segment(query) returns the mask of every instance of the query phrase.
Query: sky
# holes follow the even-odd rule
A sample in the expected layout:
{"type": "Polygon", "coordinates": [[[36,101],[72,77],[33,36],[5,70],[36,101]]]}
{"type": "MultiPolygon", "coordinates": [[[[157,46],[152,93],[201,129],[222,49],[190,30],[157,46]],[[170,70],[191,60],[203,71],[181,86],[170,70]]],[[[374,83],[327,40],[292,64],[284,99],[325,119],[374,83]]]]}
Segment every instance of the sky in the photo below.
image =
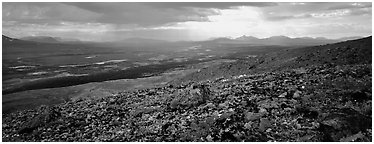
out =
{"type": "Polygon", "coordinates": [[[48,36],[78,39],[88,41],[116,41],[134,37],[175,41],[191,41],[204,40],[221,37],[235,38],[245,35],[263,38],[282,35],[292,37],[324,37],[333,39],[337,38],[355,36],[369,36],[372,32],[372,6],[370,2],[357,3],[353,2],[328,3],[306,2],[299,3],[293,2],[282,3],[266,2],[237,2],[233,3],[227,2],[206,2],[200,3],[196,2],[140,3],[130,2],[122,3],[117,2],[103,3],[56,3],[58,2],[46,3],[37,2],[31,3],[19,2],[15,3],[7,2],[2,2],[2,28],[3,34],[11,37],[18,38],[28,36],[48,36]]]}

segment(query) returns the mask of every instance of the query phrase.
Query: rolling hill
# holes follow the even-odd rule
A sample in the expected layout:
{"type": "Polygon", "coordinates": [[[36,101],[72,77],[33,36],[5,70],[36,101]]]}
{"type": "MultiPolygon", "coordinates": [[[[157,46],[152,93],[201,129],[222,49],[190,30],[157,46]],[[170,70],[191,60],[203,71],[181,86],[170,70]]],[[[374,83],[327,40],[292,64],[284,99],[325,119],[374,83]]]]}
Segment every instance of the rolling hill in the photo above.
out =
{"type": "Polygon", "coordinates": [[[286,36],[274,36],[266,38],[258,38],[251,36],[247,36],[243,35],[243,36],[233,39],[227,38],[218,38],[202,42],[203,43],[209,43],[230,44],[238,44],[259,45],[269,45],[290,46],[311,46],[329,44],[344,41],[361,38],[363,37],[346,37],[338,39],[329,39],[321,37],[314,38],[310,37],[291,38],[286,36]]]}
{"type": "Polygon", "coordinates": [[[21,40],[37,42],[44,43],[81,43],[81,41],[77,39],[71,38],[52,37],[50,36],[27,36],[29,37],[24,37],[20,38],[21,40]]]}

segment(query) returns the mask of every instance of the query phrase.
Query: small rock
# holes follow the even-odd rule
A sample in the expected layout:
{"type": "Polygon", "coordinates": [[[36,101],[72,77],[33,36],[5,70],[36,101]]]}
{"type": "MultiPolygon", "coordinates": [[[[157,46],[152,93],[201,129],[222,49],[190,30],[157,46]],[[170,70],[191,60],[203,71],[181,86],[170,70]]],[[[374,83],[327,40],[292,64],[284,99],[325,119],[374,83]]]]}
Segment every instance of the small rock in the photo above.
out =
{"type": "Polygon", "coordinates": [[[212,103],[206,103],[208,104],[204,107],[209,108],[215,108],[215,105],[212,103]]]}
{"type": "Polygon", "coordinates": [[[174,85],[170,84],[166,87],[170,88],[174,88],[174,85]]]}
{"type": "Polygon", "coordinates": [[[288,108],[284,108],[284,111],[288,112],[293,110],[291,109],[293,108],[286,107],[288,108]]]}
{"type": "Polygon", "coordinates": [[[265,131],[269,133],[270,131],[271,133],[271,130],[273,129],[269,128],[265,131]]]}
{"type": "Polygon", "coordinates": [[[228,118],[233,114],[229,112],[225,112],[227,113],[223,113],[219,118],[219,119],[223,120],[228,118]]]}
{"type": "Polygon", "coordinates": [[[226,103],[222,103],[217,106],[220,108],[227,108],[227,107],[226,103]]]}
{"type": "Polygon", "coordinates": [[[120,122],[116,121],[112,121],[111,120],[110,125],[117,126],[121,124],[120,122]]]}
{"type": "Polygon", "coordinates": [[[319,128],[320,124],[317,122],[312,122],[312,127],[310,128],[315,129],[319,128]]]}
{"type": "Polygon", "coordinates": [[[116,100],[115,98],[111,98],[109,99],[110,103],[114,103],[116,100]]]}
{"type": "Polygon", "coordinates": [[[245,123],[244,127],[247,129],[251,129],[252,127],[252,123],[254,122],[247,122],[249,123],[245,123]]]}
{"type": "Polygon", "coordinates": [[[210,135],[209,135],[206,137],[207,141],[212,142],[213,140],[212,136],[210,135]]]}
{"type": "Polygon", "coordinates": [[[260,121],[259,129],[260,131],[264,131],[269,128],[271,127],[271,122],[266,118],[261,118],[260,121]]]}
{"type": "Polygon", "coordinates": [[[286,97],[288,93],[286,92],[283,93],[277,97],[281,98],[285,98],[286,97]]]}
{"type": "Polygon", "coordinates": [[[215,117],[209,117],[206,119],[206,123],[210,125],[213,125],[215,121],[215,117]]]}
{"type": "Polygon", "coordinates": [[[245,101],[241,101],[241,105],[244,107],[245,106],[247,106],[247,102],[245,101]]]}
{"type": "Polygon", "coordinates": [[[232,108],[231,108],[227,110],[230,112],[234,112],[236,110],[232,108]]]}
{"type": "Polygon", "coordinates": [[[279,108],[279,102],[276,100],[271,100],[273,101],[269,100],[265,100],[261,101],[258,103],[259,107],[267,109],[271,109],[275,108],[275,109],[279,108]]]}
{"type": "Polygon", "coordinates": [[[237,139],[239,139],[244,135],[238,132],[232,135],[237,139]]]}
{"type": "Polygon", "coordinates": [[[301,94],[301,93],[302,92],[297,90],[293,95],[293,98],[300,98],[301,94]]]}
{"type": "Polygon", "coordinates": [[[249,112],[245,115],[245,119],[248,121],[253,121],[258,119],[262,116],[260,114],[251,112],[249,112]]]}
{"type": "Polygon", "coordinates": [[[89,119],[93,116],[91,114],[87,114],[87,118],[85,119],[89,119]]]}
{"type": "Polygon", "coordinates": [[[296,124],[296,129],[301,129],[303,127],[299,124],[296,124]]]}
{"type": "Polygon", "coordinates": [[[9,127],[9,125],[8,124],[4,124],[3,122],[2,127],[5,128],[9,127]]]}
{"type": "Polygon", "coordinates": [[[122,134],[126,132],[124,131],[120,130],[116,132],[118,134],[122,134]]]}
{"type": "Polygon", "coordinates": [[[214,117],[219,117],[219,112],[218,111],[214,111],[212,115],[214,117]]]}
{"type": "Polygon", "coordinates": [[[260,114],[265,115],[268,113],[266,109],[264,108],[260,108],[259,111],[260,114]]]}
{"type": "Polygon", "coordinates": [[[288,125],[288,122],[286,121],[281,123],[283,125],[288,125]]]}

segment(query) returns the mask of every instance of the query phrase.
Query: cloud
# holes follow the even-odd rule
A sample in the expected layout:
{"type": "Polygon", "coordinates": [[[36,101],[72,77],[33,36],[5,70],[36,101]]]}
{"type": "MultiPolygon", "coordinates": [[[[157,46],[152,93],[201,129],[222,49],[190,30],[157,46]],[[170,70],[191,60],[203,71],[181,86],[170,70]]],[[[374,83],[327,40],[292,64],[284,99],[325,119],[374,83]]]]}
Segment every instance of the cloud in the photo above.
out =
{"type": "Polygon", "coordinates": [[[240,6],[266,7],[271,6],[276,6],[278,3],[242,3],[238,2],[230,3],[216,3],[200,2],[196,3],[182,2],[170,2],[166,3],[64,3],[70,5],[71,5],[93,12],[97,13],[102,14],[102,17],[98,19],[98,22],[111,23],[118,23],[122,24],[127,23],[135,23],[143,26],[152,25],[160,25],[168,23],[176,22],[197,21],[208,21],[207,16],[220,14],[216,9],[231,9],[240,6]]]}
{"type": "Polygon", "coordinates": [[[371,8],[372,6],[373,5],[369,2],[365,2],[367,3],[338,3],[338,5],[334,5],[327,8],[327,10],[333,10],[348,9],[352,9],[367,8],[371,8]]]}
{"type": "Polygon", "coordinates": [[[344,24],[338,23],[333,23],[327,24],[318,24],[310,25],[305,27],[306,30],[309,35],[318,36],[324,35],[326,37],[331,37],[340,38],[338,37],[361,35],[363,36],[370,35],[371,31],[371,28],[361,24],[353,23],[342,23],[344,24]]]}
{"type": "Polygon", "coordinates": [[[120,24],[122,25],[114,24],[95,23],[79,22],[60,22],[52,25],[46,24],[40,24],[22,23],[15,21],[2,21],[3,29],[3,34],[13,37],[17,37],[18,38],[26,36],[49,36],[66,37],[92,41],[112,41],[119,40],[127,38],[136,37],[151,38],[155,39],[172,40],[181,40],[186,38],[188,30],[180,26],[168,25],[156,27],[141,27],[134,25],[120,24]]]}
{"type": "Polygon", "coordinates": [[[58,22],[62,21],[79,22],[93,22],[100,23],[123,24],[135,24],[141,26],[161,25],[173,22],[196,21],[208,21],[207,16],[209,15],[220,14],[215,10],[196,8],[172,9],[155,8],[141,3],[3,3],[3,20],[8,21],[17,21],[25,23],[37,23],[41,24],[58,22]]]}
{"type": "Polygon", "coordinates": [[[353,16],[366,15],[371,15],[371,3],[281,3],[280,7],[274,7],[267,9],[263,10],[263,15],[264,19],[271,21],[280,21],[298,19],[303,19],[310,18],[308,19],[317,18],[332,18],[353,16]]]}
{"type": "Polygon", "coordinates": [[[61,33],[85,33],[89,38],[89,35],[95,34],[102,33],[114,28],[114,25],[95,23],[78,23],[62,22],[59,24],[55,24],[51,25],[47,24],[41,24],[21,23],[13,21],[9,21],[11,22],[3,22],[3,33],[7,33],[12,35],[16,35],[18,37],[33,35],[48,35],[52,34],[55,35],[61,33]]]}
{"type": "Polygon", "coordinates": [[[176,9],[183,8],[187,8],[191,7],[196,8],[206,8],[225,9],[229,9],[234,8],[240,6],[262,7],[276,6],[279,4],[272,2],[213,2],[215,3],[209,2],[173,2],[169,3],[145,3],[145,5],[148,5],[153,7],[162,8],[171,8],[176,9]]]}
{"type": "Polygon", "coordinates": [[[98,22],[104,23],[127,24],[136,24],[141,26],[160,25],[169,23],[173,22],[196,21],[207,21],[206,17],[207,15],[216,14],[213,10],[203,9],[190,8],[180,9],[167,9],[157,8],[141,3],[63,3],[66,4],[71,5],[76,7],[82,9],[101,15],[99,18],[95,19],[97,23],[98,22]]]}
{"type": "Polygon", "coordinates": [[[47,23],[51,22],[52,23],[58,21],[70,21],[83,22],[92,21],[100,16],[99,14],[95,13],[82,9],[71,6],[58,3],[17,3],[3,2],[3,10],[2,12],[3,20],[8,21],[18,21],[26,23],[47,23]]]}
{"type": "Polygon", "coordinates": [[[362,8],[364,9],[359,9],[353,10],[349,13],[352,15],[370,15],[370,17],[372,13],[372,9],[370,8],[362,8]]]}
{"type": "Polygon", "coordinates": [[[302,14],[300,15],[270,15],[266,16],[266,19],[272,21],[280,21],[284,20],[297,19],[310,18],[313,16],[310,14],[302,14]]]}

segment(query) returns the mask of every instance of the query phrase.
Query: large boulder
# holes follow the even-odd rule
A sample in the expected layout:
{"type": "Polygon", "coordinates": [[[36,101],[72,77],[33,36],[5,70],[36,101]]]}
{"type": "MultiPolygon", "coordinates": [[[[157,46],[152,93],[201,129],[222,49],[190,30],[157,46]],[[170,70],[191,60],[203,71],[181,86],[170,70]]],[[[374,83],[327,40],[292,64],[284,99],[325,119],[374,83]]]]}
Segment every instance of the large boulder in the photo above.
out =
{"type": "Polygon", "coordinates": [[[180,90],[176,93],[176,97],[171,101],[170,105],[169,105],[171,109],[182,109],[194,107],[198,106],[202,104],[206,103],[206,101],[210,99],[210,92],[209,88],[205,85],[194,85],[189,88],[184,89],[180,90]]]}
{"type": "Polygon", "coordinates": [[[39,127],[47,124],[57,119],[61,116],[61,114],[58,109],[54,107],[42,106],[38,109],[38,113],[40,113],[25,123],[23,125],[18,131],[19,134],[26,133],[30,133],[35,129],[39,127]]]}
{"type": "Polygon", "coordinates": [[[322,121],[320,125],[319,130],[323,135],[322,141],[339,141],[351,136],[360,132],[364,132],[368,129],[371,129],[371,117],[361,114],[358,112],[352,109],[348,108],[344,108],[340,109],[337,109],[325,115],[327,115],[322,121]]]}

